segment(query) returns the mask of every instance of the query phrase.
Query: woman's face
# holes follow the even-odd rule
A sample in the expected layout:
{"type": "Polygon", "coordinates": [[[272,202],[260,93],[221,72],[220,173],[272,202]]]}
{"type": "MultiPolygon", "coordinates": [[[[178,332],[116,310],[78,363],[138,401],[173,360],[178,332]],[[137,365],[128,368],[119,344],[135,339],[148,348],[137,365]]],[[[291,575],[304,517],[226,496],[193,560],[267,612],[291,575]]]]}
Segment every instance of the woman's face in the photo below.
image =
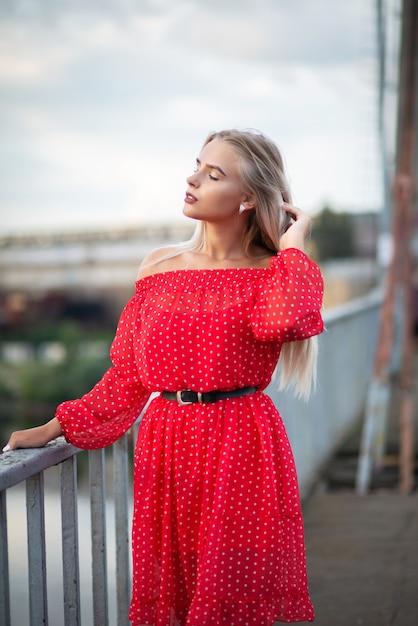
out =
{"type": "Polygon", "coordinates": [[[188,187],[184,201],[183,213],[189,217],[205,221],[218,222],[224,221],[239,214],[239,207],[247,195],[242,190],[239,172],[239,160],[234,150],[228,143],[221,140],[213,140],[204,147],[196,161],[196,169],[186,180],[188,187]]]}

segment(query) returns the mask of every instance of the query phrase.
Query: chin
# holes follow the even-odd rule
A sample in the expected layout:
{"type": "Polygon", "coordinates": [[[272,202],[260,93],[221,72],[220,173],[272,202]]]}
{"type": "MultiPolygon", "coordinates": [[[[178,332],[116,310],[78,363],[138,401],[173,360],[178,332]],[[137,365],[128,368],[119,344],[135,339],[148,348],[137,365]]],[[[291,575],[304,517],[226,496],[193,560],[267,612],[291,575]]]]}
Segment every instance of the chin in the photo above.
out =
{"type": "Polygon", "coordinates": [[[187,204],[185,204],[182,211],[185,216],[190,218],[197,219],[201,219],[199,215],[196,214],[191,206],[187,204]]]}

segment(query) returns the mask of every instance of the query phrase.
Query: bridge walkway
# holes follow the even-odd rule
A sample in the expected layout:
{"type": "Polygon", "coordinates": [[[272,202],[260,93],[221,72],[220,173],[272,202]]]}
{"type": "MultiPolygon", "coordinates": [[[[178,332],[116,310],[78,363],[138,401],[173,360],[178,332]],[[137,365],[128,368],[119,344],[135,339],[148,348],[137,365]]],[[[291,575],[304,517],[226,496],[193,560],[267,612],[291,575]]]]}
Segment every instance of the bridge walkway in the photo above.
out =
{"type": "MultiPolygon", "coordinates": [[[[397,487],[399,483],[397,457],[399,450],[399,428],[396,402],[392,401],[385,461],[382,470],[374,475],[368,495],[360,496],[355,493],[355,482],[361,427],[354,430],[332,459],[319,484],[304,504],[305,528],[310,588],[316,612],[315,626],[417,626],[418,619],[418,455],[415,464],[415,488],[410,495],[402,495],[397,487]]],[[[415,442],[418,438],[418,394],[415,388],[415,442]]]]}

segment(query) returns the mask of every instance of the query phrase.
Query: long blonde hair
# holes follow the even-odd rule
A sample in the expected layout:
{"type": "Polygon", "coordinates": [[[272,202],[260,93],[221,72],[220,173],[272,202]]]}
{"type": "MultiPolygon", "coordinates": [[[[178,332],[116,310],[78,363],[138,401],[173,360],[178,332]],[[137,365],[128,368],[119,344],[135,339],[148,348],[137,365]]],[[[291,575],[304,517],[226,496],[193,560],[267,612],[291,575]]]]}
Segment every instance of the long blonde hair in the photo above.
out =
{"type": "MultiPolygon", "coordinates": [[[[244,247],[247,253],[252,245],[257,245],[273,255],[280,251],[280,239],[288,225],[288,217],[281,207],[283,202],[291,203],[291,194],[289,184],[285,174],[283,158],[276,144],[263,134],[254,130],[239,130],[233,129],[210,133],[202,147],[213,141],[224,141],[231,145],[238,157],[243,191],[250,192],[255,201],[255,207],[250,213],[244,236],[244,247]]],[[[280,376],[279,389],[293,388],[296,396],[307,399],[316,383],[316,369],[318,349],[317,336],[301,341],[287,342],[283,345],[280,361],[280,376]]],[[[199,220],[192,238],[167,255],[165,259],[178,255],[185,251],[197,251],[203,248],[205,240],[205,224],[199,220]]]]}
{"type": "MultiPolygon", "coordinates": [[[[244,243],[247,250],[253,243],[273,253],[280,251],[280,239],[288,225],[287,214],[281,209],[283,201],[291,204],[290,187],[285,173],[284,162],[280,151],[274,142],[260,132],[252,130],[242,131],[233,129],[210,133],[203,146],[215,140],[224,141],[231,145],[240,159],[240,168],[243,190],[250,192],[255,200],[255,206],[251,214],[244,237],[244,243]]],[[[316,384],[316,370],[318,350],[317,336],[301,341],[288,342],[283,345],[280,361],[280,377],[279,388],[282,390],[290,387],[294,388],[295,395],[305,399],[309,397],[311,390],[316,384]]],[[[195,233],[195,245],[202,245],[204,234],[203,224],[200,224],[200,233],[195,233]]]]}

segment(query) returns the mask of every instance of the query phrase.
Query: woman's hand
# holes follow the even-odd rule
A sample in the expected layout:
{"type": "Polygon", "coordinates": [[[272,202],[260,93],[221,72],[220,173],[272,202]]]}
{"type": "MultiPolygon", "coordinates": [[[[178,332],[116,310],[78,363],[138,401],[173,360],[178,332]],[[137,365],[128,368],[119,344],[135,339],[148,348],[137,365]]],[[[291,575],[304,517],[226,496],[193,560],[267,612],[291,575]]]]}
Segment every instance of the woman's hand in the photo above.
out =
{"type": "Polygon", "coordinates": [[[19,448],[31,448],[42,447],[47,443],[58,436],[62,435],[62,429],[57,419],[54,418],[44,425],[28,429],[13,432],[6,446],[3,448],[3,452],[5,452],[19,448]]]}
{"type": "Polygon", "coordinates": [[[306,238],[310,235],[312,223],[312,219],[305,213],[298,208],[287,203],[283,203],[283,210],[287,212],[293,221],[281,238],[280,243],[280,249],[283,250],[286,248],[297,248],[304,251],[305,243],[306,238]]]}

